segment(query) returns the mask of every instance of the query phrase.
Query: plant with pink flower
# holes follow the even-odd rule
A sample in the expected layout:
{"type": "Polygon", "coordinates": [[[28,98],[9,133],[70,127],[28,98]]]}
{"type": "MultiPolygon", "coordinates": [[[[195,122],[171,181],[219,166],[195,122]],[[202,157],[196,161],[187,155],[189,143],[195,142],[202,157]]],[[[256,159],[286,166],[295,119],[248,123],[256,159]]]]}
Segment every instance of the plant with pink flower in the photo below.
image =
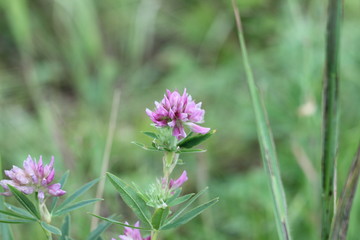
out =
{"type": "MultiPolygon", "coordinates": [[[[53,240],[52,235],[69,234],[64,232],[55,226],[50,225],[53,217],[67,215],[64,222],[69,224],[70,218],[69,213],[77,209],[95,202],[102,199],[91,199],[73,203],[76,199],[87,191],[91,187],[98,182],[98,178],[86,184],[72,194],[58,205],[58,198],[66,194],[62,188],[68,177],[68,171],[64,174],[59,183],[53,183],[55,177],[54,160],[53,156],[49,164],[44,164],[41,155],[38,161],[29,155],[23,163],[23,168],[13,166],[12,169],[3,171],[9,179],[0,180],[0,184],[5,190],[0,195],[7,196],[14,196],[23,209],[17,207],[10,204],[5,204],[8,210],[0,209],[0,213],[8,218],[1,216],[0,223],[38,223],[43,229],[48,239],[53,240]],[[52,204],[47,205],[46,199],[52,198],[52,204]],[[27,196],[34,193],[36,197],[33,200],[27,196]]],[[[61,229],[67,229],[62,226],[61,229]]]]}
{"type": "Polygon", "coordinates": [[[156,108],[153,112],[146,108],[147,114],[153,122],[158,132],[144,132],[144,134],[152,138],[152,142],[151,146],[135,142],[134,143],[146,150],[163,152],[162,165],[163,173],[161,177],[157,178],[155,182],[146,187],[146,191],[141,190],[141,188],[133,184],[128,184],[121,179],[110,173],[107,173],[107,178],[116,189],[124,201],[133,211],[143,225],[140,229],[150,232],[150,236],[146,238],[142,238],[139,228],[139,221],[133,227],[127,223],[120,222],[110,218],[106,218],[94,215],[94,216],[110,222],[121,225],[125,227],[124,234],[119,236],[121,240],[157,240],[161,231],[174,228],[186,223],[217,202],[218,198],[213,199],[192,209],[188,209],[197,198],[207,190],[205,189],[196,194],[191,193],[180,197],[183,185],[188,179],[188,175],[185,169],[177,179],[173,179],[171,176],[174,170],[182,160],[178,159],[181,153],[192,153],[203,152],[206,150],[193,148],[198,145],[213,135],[216,131],[197,125],[204,122],[204,118],[205,110],[201,109],[201,103],[195,103],[185,89],[181,96],[178,91],[171,92],[167,90],[165,95],[161,102],[155,102],[156,108]],[[192,132],[186,135],[185,129],[186,125],[192,132]],[[182,207],[176,207],[182,203],[182,207]]]}

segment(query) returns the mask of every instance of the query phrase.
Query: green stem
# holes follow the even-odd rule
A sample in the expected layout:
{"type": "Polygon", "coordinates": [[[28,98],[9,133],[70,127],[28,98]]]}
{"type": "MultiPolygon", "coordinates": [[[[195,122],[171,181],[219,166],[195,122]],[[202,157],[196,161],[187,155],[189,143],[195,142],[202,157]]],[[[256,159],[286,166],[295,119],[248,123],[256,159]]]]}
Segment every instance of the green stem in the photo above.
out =
{"type": "Polygon", "coordinates": [[[163,170],[164,178],[167,184],[169,181],[170,176],[176,165],[179,157],[179,154],[178,154],[174,152],[165,152],[163,159],[163,170]]]}
{"type": "Polygon", "coordinates": [[[159,231],[155,230],[151,232],[151,240],[157,240],[159,233],[159,231]]]}
{"type": "Polygon", "coordinates": [[[329,239],[330,230],[333,218],[335,212],[336,196],[336,156],[338,144],[338,87],[339,83],[338,74],[338,62],[340,34],[340,28],[342,13],[342,0],[329,0],[326,47],[326,58],[325,77],[323,87],[323,140],[322,163],[322,239],[325,240],[329,239]]]}

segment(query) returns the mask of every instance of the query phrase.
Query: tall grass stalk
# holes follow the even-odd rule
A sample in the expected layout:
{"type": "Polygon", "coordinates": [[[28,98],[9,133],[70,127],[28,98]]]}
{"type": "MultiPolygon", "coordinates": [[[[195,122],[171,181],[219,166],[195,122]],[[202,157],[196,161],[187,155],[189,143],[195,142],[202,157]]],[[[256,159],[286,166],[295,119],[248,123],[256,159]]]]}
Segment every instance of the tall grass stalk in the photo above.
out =
{"type": "Polygon", "coordinates": [[[288,222],[286,197],[281,179],[275,147],[270,127],[267,118],[267,114],[254,79],[251,67],[248,58],[246,46],[241,23],[240,13],[234,0],[232,0],[239,40],[248,84],[255,114],[259,141],[261,149],[264,166],[266,171],[274,202],[274,208],[276,224],[279,237],[282,240],[287,240],[291,239],[289,223],[288,222]]]}
{"type": "Polygon", "coordinates": [[[327,240],[329,237],[332,220],[336,209],[335,209],[337,189],[336,184],[336,157],[338,145],[338,126],[339,122],[338,109],[338,87],[339,83],[338,70],[340,31],[342,12],[342,0],[329,0],[328,17],[326,39],[325,76],[323,84],[323,138],[322,161],[322,239],[327,240]]]}
{"type": "Polygon", "coordinates": [[[332,226],[331,231],[330,238],[328,239],[335,240],[346,240],[346,237],[349,223],[350,215],[351,210],[353,201],[356,191],[359,179],[360,173],[360,144],[359,146],[355,158],[349,171],[348,177],[340,198],[338,201],[337,207],[332,226]]]}
{"type": "MultiPolygon", "coordinates": [[[[108,131],[104,153],[102,161],[102,165],[100,174],[100,178],[104,176],[108,169],[110,154],[113,140],[116,127],[116,123],[118,112],[120,101],[120,90],[116,89],[118,90],[115,90],[113,98],[111,111],[108,131]]],[[[105,178],[101,178],[101,179],[98,185],[96,194],[96,198],[102,198],[103,196],[104,189],[105,183],[105,178]]],[[[93,213],[97,215],[101,214],[100,213],[100,210],[101,202],[99,201],[95,204],[93,213]]],[[[93,230],[97,227],[98,222],[98,218],[92,218],[91,227],[92,231],[93,230]]]]}

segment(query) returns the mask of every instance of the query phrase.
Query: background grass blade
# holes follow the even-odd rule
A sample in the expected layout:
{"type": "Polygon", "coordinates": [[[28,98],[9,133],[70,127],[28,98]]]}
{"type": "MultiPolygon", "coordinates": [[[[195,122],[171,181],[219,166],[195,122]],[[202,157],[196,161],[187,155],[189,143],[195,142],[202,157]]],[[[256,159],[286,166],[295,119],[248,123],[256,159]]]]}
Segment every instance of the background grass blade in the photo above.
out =
{"type": "MultiPolygon", "coordinates": [[[[101,179],[97,187],[96,196],[96,198],[102,198],[103,196],[105,185],[105,178],[101,177],[104,176],[108,169],[110,156],[114,135],[116,131],[116,125],[120,102],[120,89],[115,89],[112,104],[109,124],[106,142],[105,148],[102,160],[102,163],[100,175],[101,179]]],[[[94,214],[99,214],[100,212],[101,202],[96,202],[94,208],[94,214]]],[[[91,230],[95,229],[98,223],[98,219],[97,218],[93,218],[91,224],[91,230]]]]}
{"type": "Polygon", "coordinates": [[[338,201],[337,207],[332,226],[330,238],[332,240],[346,240],[347,233],[352,206],[358,183],[360,174],[360,144],[358,150],[349,172],[346,183],[342,191],[342,195],[338,201]]]}
{"type": "Polygon", "coordinates": [[[323,134],[322,165],[322,239],[325,240],[329,238],[331,224],[335,210],[336,196],[336,156],[338,145],[338,87],[339,83],[338,74],[338,62],[340,33],[340,25],[342,13],[342,0],[329,0],[329,5],[326,42],[325,76],[323,86],[323,134]]]}
{"type": "Polygon", "coordinates": [[[277,230],[280,238],[286,240],[291,239],[287,214],[287,207],[285,195],[281,179],[275,148],[271,131],[269,126],[265,108],[264,107],[254,80],[252,70],[248,59],[246,46],[241,23],[240,13],[234,0],[232,0],[233,7],[235,16],[242,56],[246,73],[248,85],[253,105],[253,109],[255,114],[257,127],[259,141],[261,149],[263,162],[268,178],[274,202],[274,207],[277,230]]]}

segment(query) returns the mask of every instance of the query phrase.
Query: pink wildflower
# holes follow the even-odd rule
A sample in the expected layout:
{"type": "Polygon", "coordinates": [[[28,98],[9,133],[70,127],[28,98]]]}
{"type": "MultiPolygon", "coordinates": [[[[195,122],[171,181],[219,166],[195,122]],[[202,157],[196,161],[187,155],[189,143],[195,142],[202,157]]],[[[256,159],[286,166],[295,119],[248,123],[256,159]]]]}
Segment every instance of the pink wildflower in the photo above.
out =
{"type": "MultiPolygon", "coordinates": [[[[124,235],[119,235],[119,238],[122,240],[151,240],[151,236],[144,238],[142,238],[141,234],[139,229],[134,229],[130,227],[125,227],[124,231],[124,235]]],[[[140,225],[139,221],[137,222],[136,222],[134,226],[137,227],[141,226],[140,225]]],[[[128,225],[128,222],[126,222],[124,223],[128,225]]],[[[112,238],[112,240],[117,240],[114,238],[112,238]]]]}
{"type": "Polygon", "coordinates": [[[173,128],[172,134],[179,140],[187,136],[184,129],[184,124],[188,126],[191,130],[191,131],[202,134],[205,134],[210,131],[210,128],[200,127],[202,126],[196,125],[204,122],[203,117],[204,119],[205,110],[201,109],[201,102],[196,104],[192,99],[192,97],[186,93],[186,89],[185,88],[182,97],[178,91],[171,92],[170,90],[166,90],[164,97],[160,103],[156,101],[155,102],[156,109],[153,112],[148,109],[145,110],[147,114],[157,127],[165,127],[167,126],[173,128]]]}
{"type": "Polygon", "coordinates": [[[185,169],[179,178],[175,180],[171,179],[169,183],[169,188],[171,189],[175,189],[181,187],[185,181],[186,183],[187,179],[188,181],[187,172],[186,173],[185,169]]]}
{"type": "Polygon", "coordinates": [[[1,180],[0,185],[7,191],[0,193],[0,195],[10,196],[11,193],[7,185],[10,185],[16,188],[25,194],[30,194],[34,192],[38,192],[38,197],[40,201],[43,201],[47,195],[58,196],[63,196],[66,192],[61,189],[61,183],[50,184],[53,180],[55,175],[55,171],[53,167],[54,161],[54,157],[52,157],[51,161],[48,165],[43,165],[42,159],[41,155],[38,162],[34,159],[29,155],[23,164],[24,169],[15,166],[10,170],[5,170],[5,175],[9,177],[12,180],[1,180]]]}

